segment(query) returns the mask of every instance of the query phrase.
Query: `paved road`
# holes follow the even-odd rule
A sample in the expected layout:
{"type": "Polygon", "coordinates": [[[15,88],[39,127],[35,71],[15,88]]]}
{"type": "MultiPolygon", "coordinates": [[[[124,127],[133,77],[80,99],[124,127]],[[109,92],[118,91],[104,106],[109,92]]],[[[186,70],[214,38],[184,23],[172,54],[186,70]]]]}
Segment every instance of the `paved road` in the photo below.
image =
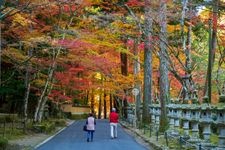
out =
{"type": "Polygon", "coordinates": [[[110,136],[110,132],[109,125],[107,120],[97,120],[96,123],[96,130],[94,134],[94,141],[92,142],[87,142],[86,139],[86,132],[82,131],[82,128],[85,122],[84,120],[80,121],[77,121],[60,133],[53,138],[49,141],[42,145],[37,148],[36,150],[147,150],[146,148],[136,142],[134,138],[127,134],[119,125],[118,129],[118,138],[116,139],[111,139],[110,136]]]}

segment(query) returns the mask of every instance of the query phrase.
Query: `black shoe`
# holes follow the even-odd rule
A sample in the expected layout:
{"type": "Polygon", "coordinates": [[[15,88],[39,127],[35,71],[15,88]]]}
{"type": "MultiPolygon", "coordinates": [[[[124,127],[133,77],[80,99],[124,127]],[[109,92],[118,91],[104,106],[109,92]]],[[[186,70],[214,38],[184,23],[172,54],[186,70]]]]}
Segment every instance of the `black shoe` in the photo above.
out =
{"type": "Polygon", "coordinates": [[[89,139],[87,139],[87,142],[89,142],[89,139]]]}

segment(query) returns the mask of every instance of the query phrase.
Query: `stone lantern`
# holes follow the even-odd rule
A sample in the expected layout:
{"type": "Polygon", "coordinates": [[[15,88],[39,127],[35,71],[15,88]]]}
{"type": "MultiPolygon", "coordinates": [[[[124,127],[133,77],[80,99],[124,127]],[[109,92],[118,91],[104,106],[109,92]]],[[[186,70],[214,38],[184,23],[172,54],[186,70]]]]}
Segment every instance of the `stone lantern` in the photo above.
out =
{"type": "Polygon", "coordinates": [[[221,106],[223,107],[219,107],[216,109],[217,115],[216,123],[218,128],[219,134],[218,150],[224,150],[225,148],[225,105],[221,106]]]}
{"type": "Polygon", "coordinates": [[[204,140],[208,142],[210,141],[211,129],[212,118],[211,115],[211,109],[210,105],[204,104],[204,106],[203,104],[201,108],[200,123],[202,124],[203,128],[203,134],[204,140]]]}
{"type": "Polygon", "coordinates": [[[190,120],[192,128],[192,135],[190,140],[188,141],[193,142],[198,142],[200,140],[199,137],[199,126],[200,110],[200,106],[198,105],[191,105],[191,116],[190,120]]]}
{"type": "Polygon", "coordinates": [[[173,136],[179,135],[180,121],[180,117],[182,116],[181,105],[179,104],[174,104],[173,107],[173,112],[172,117],[174,122],[174,126],[172,134],[175,135],[173,136]]]}
{"type": "Polygon", "coordinates": [[[127,107],[128,118],[127,119],[129,123],[132,123],[133,117],[133,112],[132,107],[127,107]]]}
{"type": "Polygon", "coordinates": [[[183,104],[182,107],[182,118],[183,122],[184,136],[190,137],[189,136],[189,127],[190,113],[189,105],[187,104],[183,104]]]}
{"type": "Polygon", "coordinates": [[[155,105],[155,120],[156,128],[158,129],[159,128],[160,120],[160,116],[161,112],[160,107],[157,103],[157,105],[155,105]]]}
{"type": "Polygon", "coordinates": [[[172,134],[174,130],[174,106],[173,108],[174,104],[169,104],[168,106],[167,104],[168,111],[168,115],[167,115],[169,119],[169,130],[172,134]]]}
{"type": "Polygon", "coordinates": [[[155,124],[155,108],[152,106],[150,106],[150,109],[151,121],[152,124],[155,124]]]}

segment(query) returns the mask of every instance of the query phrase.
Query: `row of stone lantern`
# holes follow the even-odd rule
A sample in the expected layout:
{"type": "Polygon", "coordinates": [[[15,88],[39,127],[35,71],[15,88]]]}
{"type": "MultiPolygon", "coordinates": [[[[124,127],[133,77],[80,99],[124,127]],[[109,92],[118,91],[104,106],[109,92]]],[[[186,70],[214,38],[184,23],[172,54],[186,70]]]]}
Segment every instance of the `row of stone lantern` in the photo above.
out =
{"type": "MultiPolygon", "coordinates": [[[[169,123],[170,127],[168,132],[175,135],[179,134],[179,129],[181,125],[181,119],[183,123],[184,137],[189,137],[189,132],[191,130],[192,134],[190,138],[189,138],[189,142],[195,142],[193,143],[199,142],[207,147],[213,147],[212,143],[210,145],[211,125],[214,123],[218,128],[219,134],[218,136],[219,140],[218,145],[218,149],[225,149],[225,106],[219,106],[221,107],[205,104],[200,105],[194,104],[170,104],[166,107],[168,108],[168,113],[169,123]],[[200,124],[203,128],[203,132],[202,132],[204,140],[199,139],[199,128],[200,124]],[[189,128],[191,124],[191,128],[190,130],[189,128]]],[[[152,123],[156,125],[157,126],[159,126],[160,114],[160,105],[154,104],[150,106],[150,111],[152,123]]]]}

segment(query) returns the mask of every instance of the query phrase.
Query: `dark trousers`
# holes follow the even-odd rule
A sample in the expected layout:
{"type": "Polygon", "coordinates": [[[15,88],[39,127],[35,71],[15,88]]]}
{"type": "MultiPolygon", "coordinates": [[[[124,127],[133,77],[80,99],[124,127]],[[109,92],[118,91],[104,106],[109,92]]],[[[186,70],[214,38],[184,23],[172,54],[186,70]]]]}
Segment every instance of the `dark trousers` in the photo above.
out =
{"type": "Polygon", "coordinates": [[[92,142],[93,140],[93,138],[94,130],[88,130],[87,133],[87,141],[91,140],[92,142]]]}

